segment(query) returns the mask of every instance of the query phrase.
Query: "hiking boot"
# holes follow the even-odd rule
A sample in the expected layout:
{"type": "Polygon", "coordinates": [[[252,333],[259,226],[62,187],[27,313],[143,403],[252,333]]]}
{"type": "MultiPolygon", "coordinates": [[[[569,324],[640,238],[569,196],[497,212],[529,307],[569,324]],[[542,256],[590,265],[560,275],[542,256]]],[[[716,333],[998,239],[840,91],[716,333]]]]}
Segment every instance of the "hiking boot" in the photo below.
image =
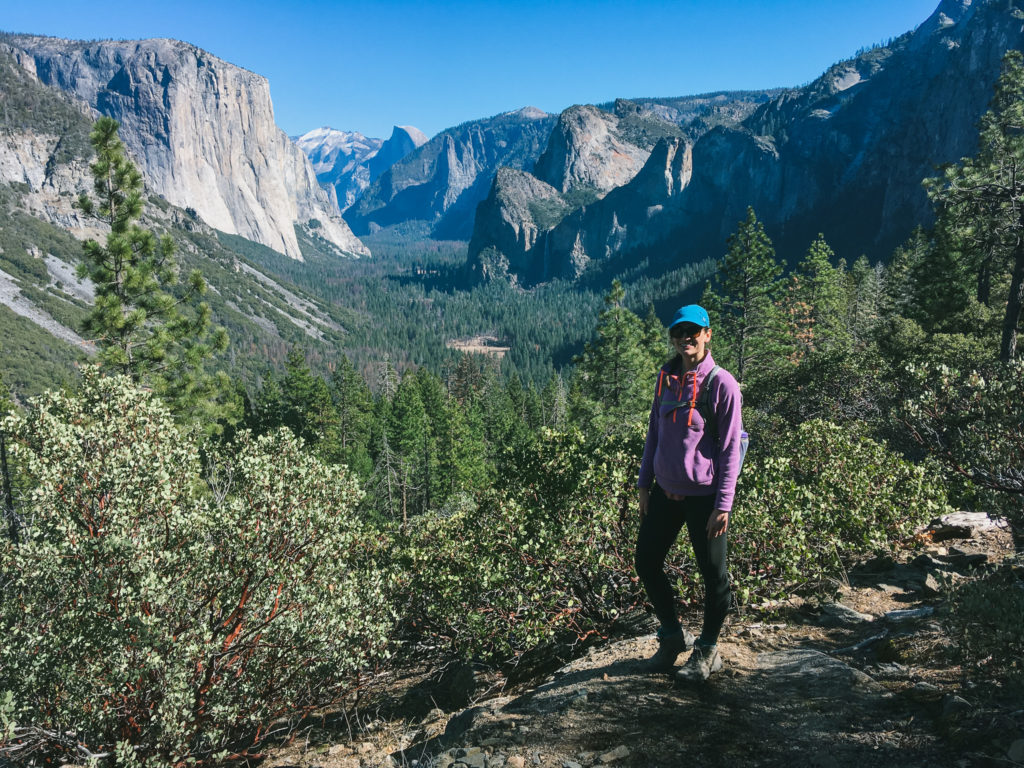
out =
{"type": "Polygon", "coordinates": [[[639,663],[644,673],[654,674],[671,672],[678,655],[687,649],[693,647],[695,639],[693,634],[684,629],[678,631],[668,635],[663,635],[659,629],[658,636],[659,646],[657,652],[650,658],[639,663]]]}
{"type": "Polygon", "coordinates": [[[683,682],[705,682],[712,673],[719,671],[722,667],[722,661],[717,649],[717,645],[707,646],[696,643],[688,660],[676,673],[676,680],[683,682]]]}

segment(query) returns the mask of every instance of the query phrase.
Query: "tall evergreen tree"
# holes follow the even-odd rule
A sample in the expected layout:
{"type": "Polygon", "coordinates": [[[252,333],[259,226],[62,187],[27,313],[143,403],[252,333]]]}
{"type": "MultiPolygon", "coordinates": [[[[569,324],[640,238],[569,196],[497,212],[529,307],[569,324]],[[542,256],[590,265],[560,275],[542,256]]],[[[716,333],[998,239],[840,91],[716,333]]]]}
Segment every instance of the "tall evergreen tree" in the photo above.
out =
{"type": "Polygon", "coordinates": [[[1009,274],[1009,286],[1002,325],[1000,357],[1005,362],[1016,358],[1024,299],[1024,54],[1012,49],[1005,56],[990,109],[981,120],[977,155],[946,167],[942,176],[928,182],[928,191],[937,209],[937,229],[951,245],[951,251],[976,274],[977,296],[988,301],[995,273],[1009,274]]]}
{"type": "Polygon", "coordinates": [[[793,275],[787,306],[793,331],[793,339],[805,351],[827,348],[843,344],[846,336],[844,283],[842,274],[832,264],[834,253],[825,240],[823,235],[819,233],[793,275]]]}
{"type": "Polygon", "coordinates": [[[773,246],[752,208],[748,208],[746,218],[739,223],[737,231],[728,238],[728,249],[719,271],[720,292],[705,290],[706,309],[713,310],[718,319],[713,340],[716,357],[728,367],[741,383],[752,374],[770,371],[784,358],[788,343],[784,319],[776,303],[783,286],[781,281],[782,267],[776,260],[773,246]],[[718,353],[724,346],[726,359],[721,359],[718,353]],[[724,345],[717,340],[724,336],[724,345]]]}
{"type": "Polygon", "coordinates": [[[609,292],[604,298],[605,308],[600,314],[595,332],[596,338],[585,344],[583,353],[575,361],[577,365],[576,374],[582,397],[577,403],[577,418],[586,428],[603,432],[615,431],[624,426],[641,421],[649,405],[650,385],[653,374],[650,349],[643,321],[623,305],[624,291],[620,282],[615,279],[609,292]]]}
{"type": "Polygon", "coordinates": [[[104,244],[88,239],[84,245],[84,259],[79,266],[79,277],[88,277],[96,287],[95,303],[85,322],[84,331],[97,343],[100,363],[110,371],[127,375],[155,390],[179,413],[195,413],[213,398],[221,382],[204,371],[205,360],[226,348],[228,341],[224,328],[212,329],[209,305],[194,301],[206,291],[206,284],[198,270],[191,272],[185,290],[176,296],[170,289],[178,283],[178,268],[174,255],[174,243],[168,235],[159,236],[137,225],[143,210],[143,187],[141,175],[127,156],[118,135],[118,123],[110,117],[100,117],[89,136],[97,158],[91,166],[95,200],[83,193],[76,204],[84,213],[101,221],[110,230],[104,244]]]}
{"type": "Polygon", "coordinates": [[[337,459],[346,464],[360,476],[365,476],[371,468],[368,451],[370,440],[371,421],[373,410],[373,398],[365,381],[345,354],[341,354],[331,375],[330,392],[336,417],[337,435],[337,459]]]}
{"type": "Polygon", "coordinates": [[[297,436],[303,439],[318,452],[330,458],[336,458],[337,430],[337,420],[328,386],[322,377],[312,372],[307,363],[304,350],[300,347],[293,347],[289,352],[285,366],[285,374],[282,384],[282,395],[283,407],[282,422],[297,436]]]}

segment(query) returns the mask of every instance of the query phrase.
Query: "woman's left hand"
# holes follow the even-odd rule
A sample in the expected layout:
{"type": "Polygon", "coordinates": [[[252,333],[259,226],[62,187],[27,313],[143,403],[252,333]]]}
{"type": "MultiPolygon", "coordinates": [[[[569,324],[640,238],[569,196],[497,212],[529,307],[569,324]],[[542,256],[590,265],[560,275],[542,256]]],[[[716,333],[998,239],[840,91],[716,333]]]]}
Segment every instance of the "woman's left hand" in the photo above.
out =
{"type": "Polygon", "coordinates": [[[728,528],[729,512],[720,510],[715,510],[709,517],[707,525],[708,538],[711,539],[725,534],[728,528]]]}

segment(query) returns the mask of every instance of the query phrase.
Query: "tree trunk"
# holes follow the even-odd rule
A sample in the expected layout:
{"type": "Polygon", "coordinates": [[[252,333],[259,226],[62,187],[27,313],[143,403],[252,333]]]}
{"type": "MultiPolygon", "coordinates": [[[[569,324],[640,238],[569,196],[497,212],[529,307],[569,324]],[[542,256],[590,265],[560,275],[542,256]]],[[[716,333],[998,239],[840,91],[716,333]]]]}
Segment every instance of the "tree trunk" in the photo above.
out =
{"type": "Polygon", "coordinates": [[[8,522],[10,539],[17,544],[19,538],[18,533],[18,522],[15,514],[12,489],[6,449],[5,434],[0,430],[0,472],[2,472],[4,514],[8,522]]]}
{"type": "Polygon", "coordinates": [[[1000,357],[1003,362],[1008,362],[1016,357],[1017,337],[1017,330],[1021,317],[1021,311],[1024,304],[1024,238],[1018,242],[1014,252],[1014,262],[1006,312],[1004,319],[1000,357]]]}

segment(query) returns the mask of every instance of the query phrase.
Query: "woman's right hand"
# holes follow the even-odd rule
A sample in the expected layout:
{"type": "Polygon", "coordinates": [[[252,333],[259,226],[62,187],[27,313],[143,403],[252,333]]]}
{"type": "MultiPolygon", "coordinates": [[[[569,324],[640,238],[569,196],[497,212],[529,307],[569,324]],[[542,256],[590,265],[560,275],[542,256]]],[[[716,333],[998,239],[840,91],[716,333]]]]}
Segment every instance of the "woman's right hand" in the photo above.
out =
{"type": "Polygon", "coordinates": [[[648,511],[649,498],[650,492],[648,488],[639,488],[639,518],[642,523],[648,511]]]}

